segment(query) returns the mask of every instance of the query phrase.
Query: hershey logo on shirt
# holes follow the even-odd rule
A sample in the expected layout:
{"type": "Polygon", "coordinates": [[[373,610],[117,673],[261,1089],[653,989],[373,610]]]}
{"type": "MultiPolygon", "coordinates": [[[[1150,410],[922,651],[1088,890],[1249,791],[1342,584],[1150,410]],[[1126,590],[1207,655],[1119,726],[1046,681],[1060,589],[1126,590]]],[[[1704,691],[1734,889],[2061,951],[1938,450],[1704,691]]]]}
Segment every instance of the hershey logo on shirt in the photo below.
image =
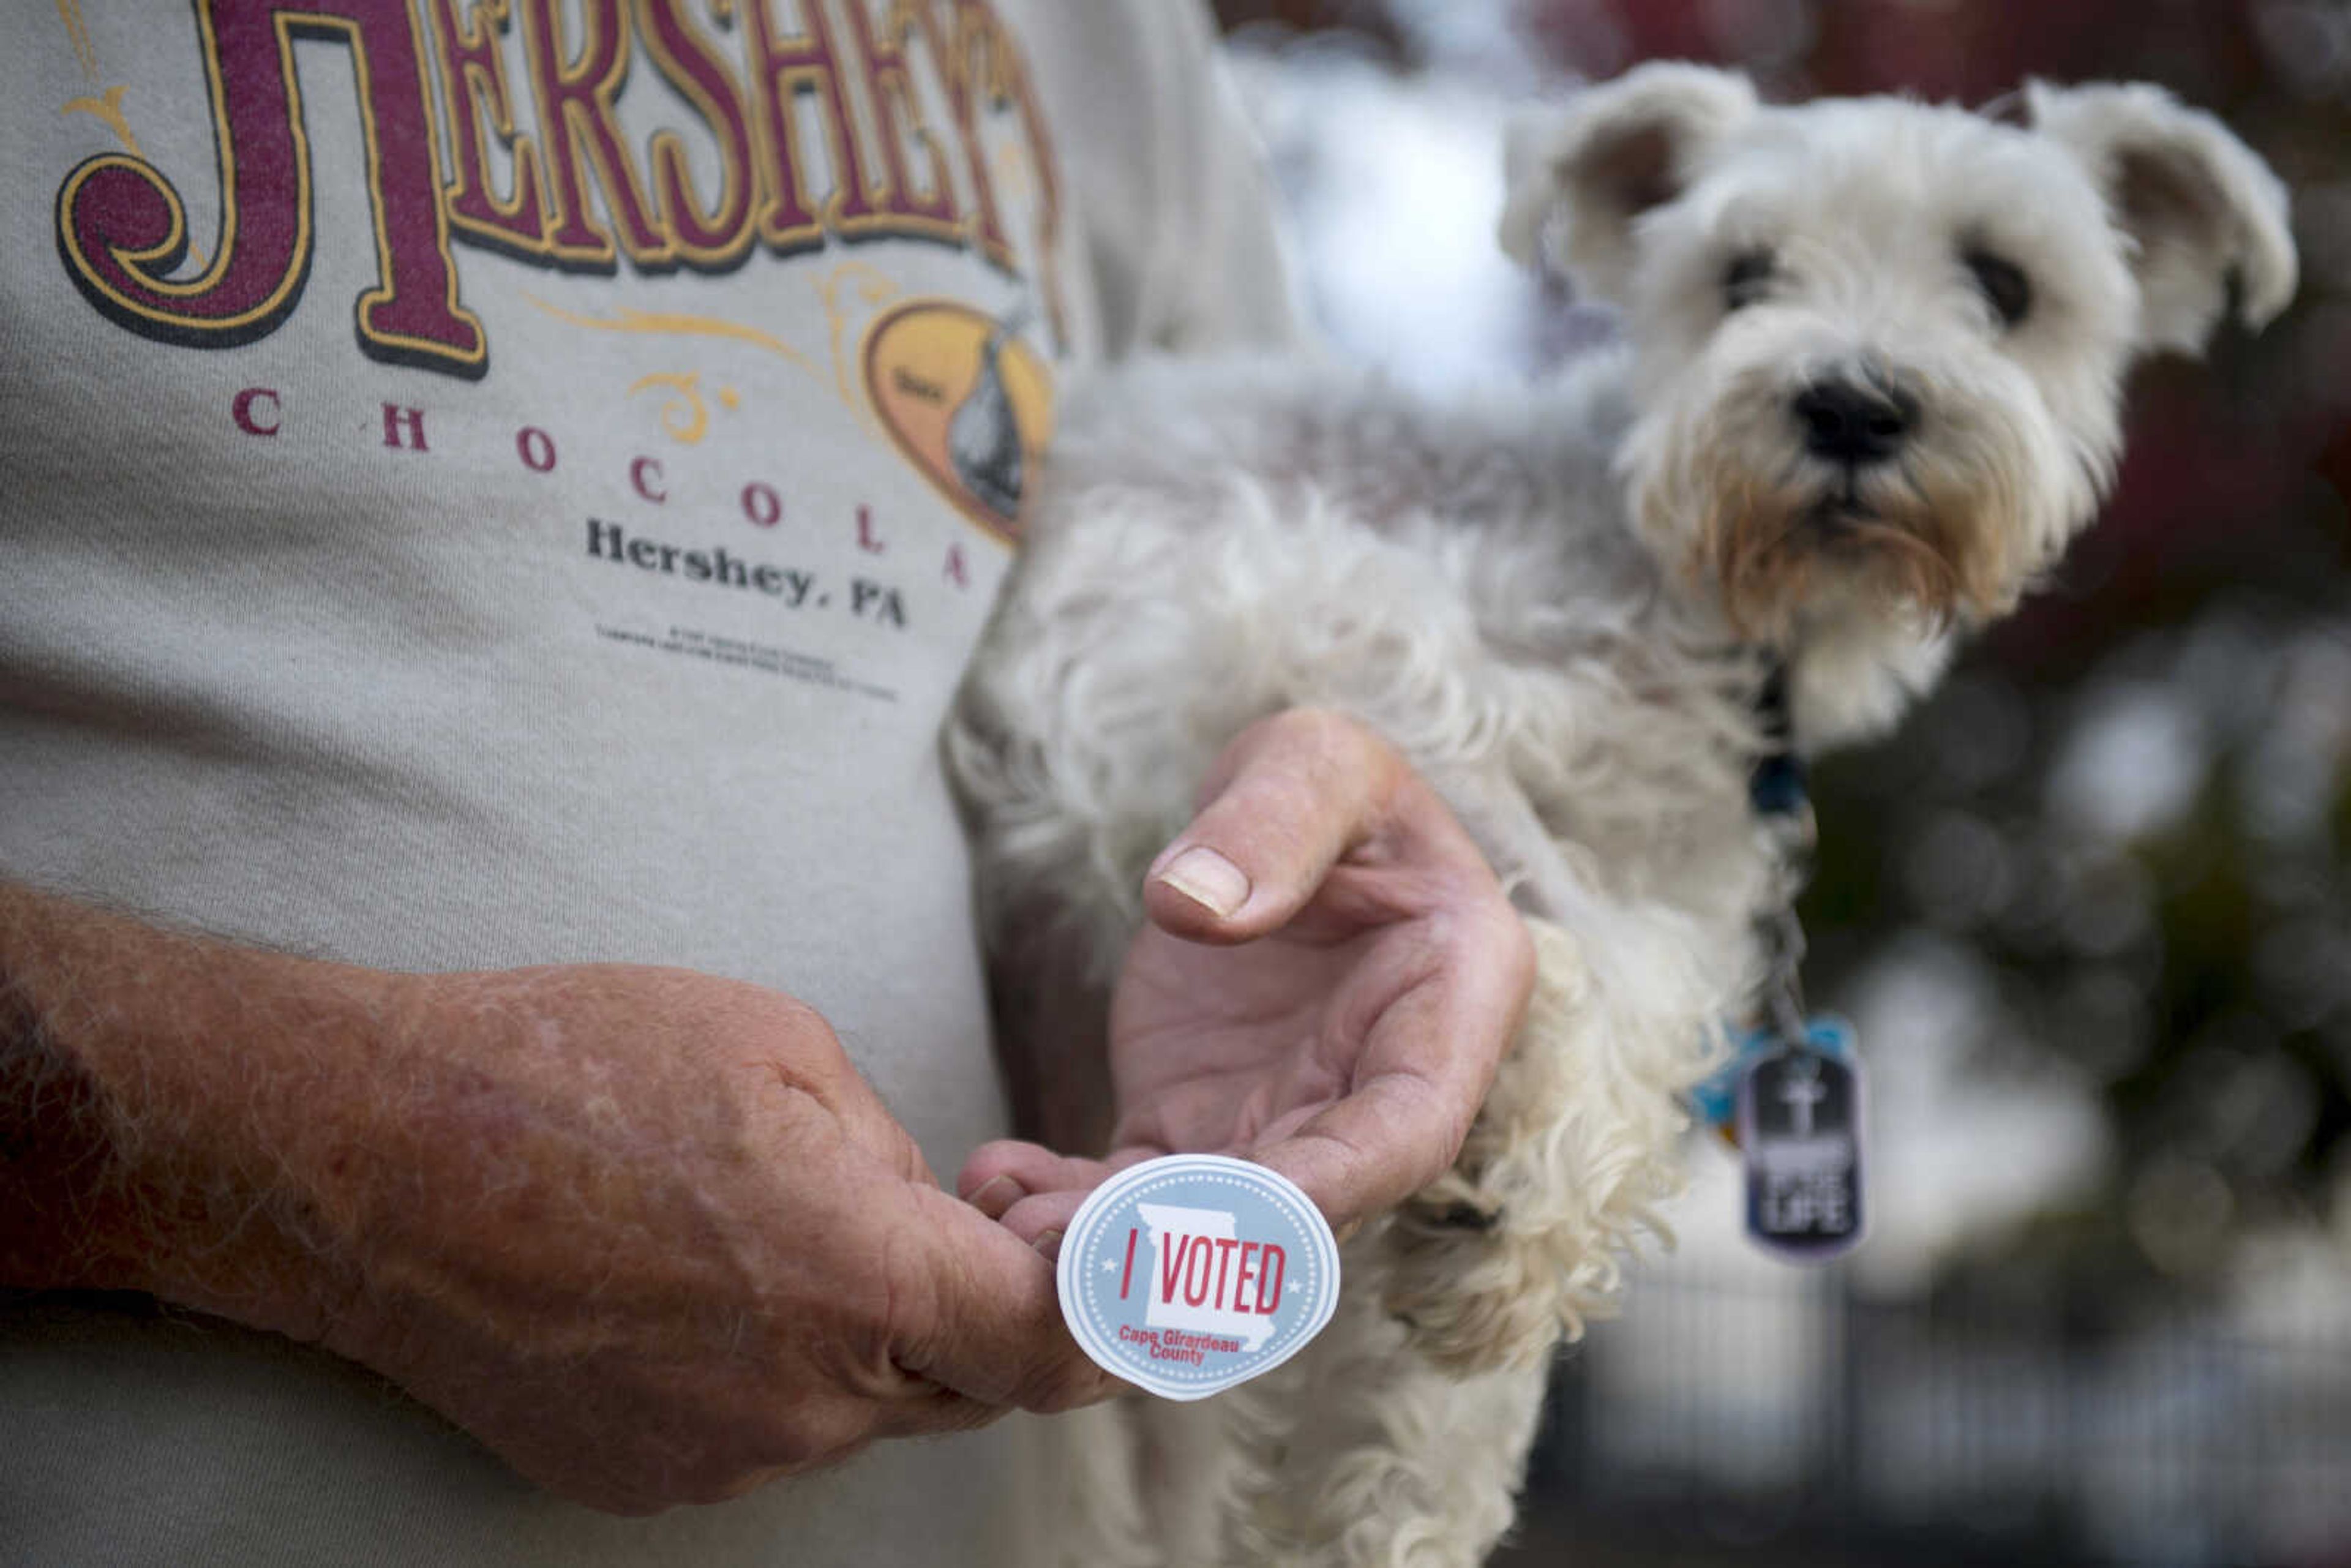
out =
{"type": "MultiPolygon", "coordinates": [[[[87,158],[63,178],[55,206],[57,249],[68,276],[94,307],[128,329],[169,343],[229,347],[268,336],[300,305],[314,244],[312,178],[296,41],[322,40],[347,49],[359,92],[379,278],[355,303],[358,344],[372,359],[478,378],[489,366],[489,331],[465,300],[453,238],[548,268],[730,271],[756,256],[791,256],[844,241],[901,236],[977,251],[999,269],[1034,273],[1043,325],[1063,341],[1063,303],[1052,265],[1062,209],[1044,120],[1014,38],[986,0],[901,0],[877,15],[865,0],[196,0],[191,63],[207,80],[218,169],[221,242],[194,277],[178,277],[192,247],[182,192],[136,145],[87,158]],[[623,98],[650,92],[686,104],[721,177],[698,184],[681,133],[664,128],[638,141],[621,126],[623,98]],[[1026,155],[1019,203],[1001,192],[996,157],[1008,147],[1026,155]],[[529,113],[518,113],[509,72],[528,78],[529,113]]],[[[84,0],[60,0],[69,23],[84,0]]]]}

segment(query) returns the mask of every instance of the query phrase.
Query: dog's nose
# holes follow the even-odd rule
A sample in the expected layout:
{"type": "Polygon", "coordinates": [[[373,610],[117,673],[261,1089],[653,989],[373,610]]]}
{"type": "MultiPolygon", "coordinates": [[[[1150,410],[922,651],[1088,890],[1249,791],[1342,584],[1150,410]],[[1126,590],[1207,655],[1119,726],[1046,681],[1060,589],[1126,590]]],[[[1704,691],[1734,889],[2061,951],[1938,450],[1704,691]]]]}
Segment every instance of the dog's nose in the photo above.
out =
{"type": "Polygon", "coordinates": [[[1844,381],[1815,382],[1793,399],[1792,409],[1804,428],[1807,450],[1818,456],[1848,464],[1874,463],[1890,456],[1897,450],[1914,421],[1916,405],[1905,395],[1844,381]]]}

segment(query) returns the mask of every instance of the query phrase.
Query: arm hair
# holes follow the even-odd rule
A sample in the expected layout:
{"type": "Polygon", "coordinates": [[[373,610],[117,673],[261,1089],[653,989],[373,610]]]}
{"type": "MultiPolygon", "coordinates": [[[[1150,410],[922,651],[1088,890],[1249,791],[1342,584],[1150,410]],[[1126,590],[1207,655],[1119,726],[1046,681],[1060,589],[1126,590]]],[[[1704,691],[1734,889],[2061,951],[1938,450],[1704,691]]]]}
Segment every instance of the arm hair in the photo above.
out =
{"type": "Polygon", "coordinates": [[[320,1336],[348,1281],[345,1215],[332,1213],[303,1174],[340,1160],[354,1094],[368,1093],[367,1048],[392,1026],[391,976],[233,946],[0,881],[0,1289],[135,1291],[308,1339],[320,1336]]]}

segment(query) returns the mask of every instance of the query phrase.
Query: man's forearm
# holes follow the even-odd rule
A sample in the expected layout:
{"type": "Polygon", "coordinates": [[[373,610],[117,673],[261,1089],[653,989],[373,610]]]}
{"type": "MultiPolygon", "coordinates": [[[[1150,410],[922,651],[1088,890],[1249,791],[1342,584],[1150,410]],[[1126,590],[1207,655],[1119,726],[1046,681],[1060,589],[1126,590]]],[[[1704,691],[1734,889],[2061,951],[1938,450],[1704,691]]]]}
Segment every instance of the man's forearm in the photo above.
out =
{"type": "Polygon", "coordinates": [[[338,1244],[355,1217],[325,1212],[313,1197],[329,1184],[307,1179],[345,1155],[352,1131],[339,1112],[390,1020],[391,977],[202,940],[0,882],[0,1287],[138,1290],[302,1337],[316,1337],[336,1297],[338,1244]]]}

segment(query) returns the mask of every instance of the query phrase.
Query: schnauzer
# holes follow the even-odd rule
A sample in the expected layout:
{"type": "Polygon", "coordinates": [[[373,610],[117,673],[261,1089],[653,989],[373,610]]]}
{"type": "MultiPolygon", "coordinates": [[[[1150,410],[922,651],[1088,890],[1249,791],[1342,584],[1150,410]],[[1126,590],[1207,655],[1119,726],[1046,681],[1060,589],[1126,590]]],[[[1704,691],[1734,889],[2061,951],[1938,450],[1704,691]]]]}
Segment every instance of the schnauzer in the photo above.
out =
{"type": "Polygon", "coordinates": [[[1507,1528],[1554,1345],[1610,1301],[1625,1251],[1677,1186],[1682,1093],[1706,1071],[1763,977],[1759,927],[1785,896],[1750,800],[1766,685],[1778,686],[1799,754],[1881,732],[1940,671],[1954,639],[2013,608],[2091,519],[2116,469],[2124,372],[2146,353],[2199,350],[2228,308],[2257,328],[2287,305],[2297,269],[2279,180],[2219,122],[2148,85],[2028,86],[2010,116],[1886,98],[1765,107],[1739,75],[1659,63],[1591,90],[1511,137],[1504,246],[1624,312],[1624,343],[1574,361],[1552,385],[1435,403],[1345,371],[1278,364],[1142,366],[1074,401],[1032,508],[1029,547],[967,687],[946,746],[970,821],[1015,1089],[1029,1131],[1076,1154],[1106,1133],[1105,996],[1140,918],[1143,872],[1192,813],[1194,789],[1224,744],[1258,718],[1296,706],[1340,709],[1384,735],[1440,792],[1487,854],[1535,936],[1540,977],[1524,1025],[1452,1170],[1348,1242],[1339,1316],[1306,1352],[1258,1382],[1193,1406],[1133,1398],[1053,1424],[1066,1516],[1049,1520],[1056,1560],[1077,1564],[1475,1564],[1507,1528]]]}

